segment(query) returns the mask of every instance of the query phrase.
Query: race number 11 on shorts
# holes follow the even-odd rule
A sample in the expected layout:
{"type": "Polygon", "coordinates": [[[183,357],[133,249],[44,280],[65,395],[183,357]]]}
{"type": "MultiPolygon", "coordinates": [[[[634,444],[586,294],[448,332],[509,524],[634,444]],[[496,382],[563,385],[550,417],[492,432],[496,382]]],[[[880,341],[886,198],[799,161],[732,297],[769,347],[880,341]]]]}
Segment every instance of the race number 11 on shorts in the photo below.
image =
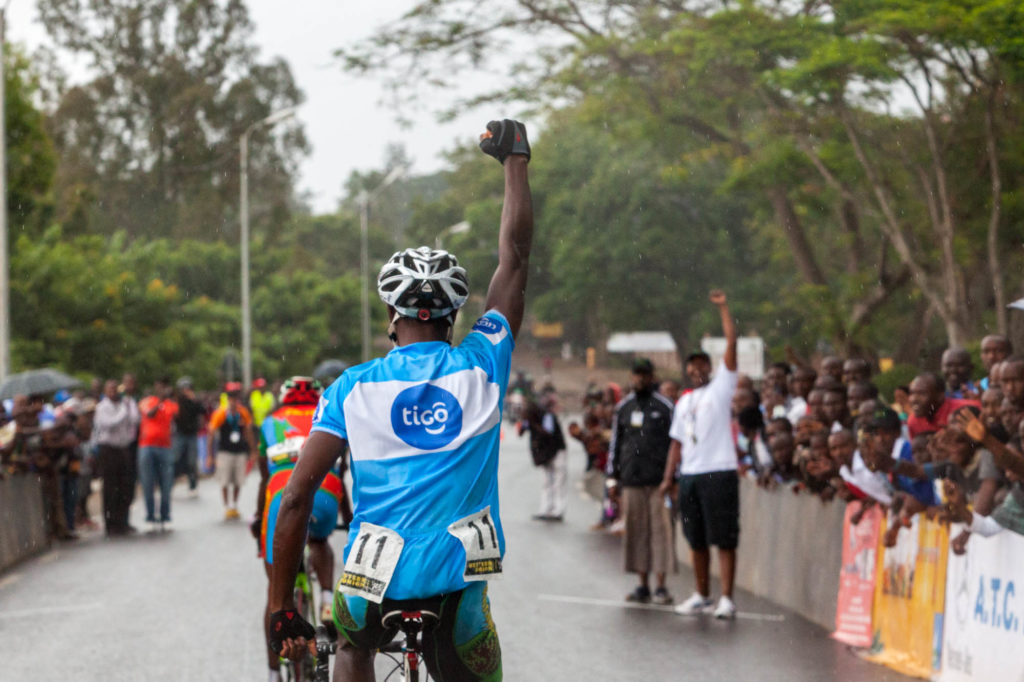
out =
{"type": "Polygon", "coordinates": [[[339,589],[344,593],[365,598],[373,603],[381,603],[399,560],[405,541],[398,533],[383,527],[364,522],[360,526],[360,531],[350,550],[343,574],[339,582],[339,589]]]}

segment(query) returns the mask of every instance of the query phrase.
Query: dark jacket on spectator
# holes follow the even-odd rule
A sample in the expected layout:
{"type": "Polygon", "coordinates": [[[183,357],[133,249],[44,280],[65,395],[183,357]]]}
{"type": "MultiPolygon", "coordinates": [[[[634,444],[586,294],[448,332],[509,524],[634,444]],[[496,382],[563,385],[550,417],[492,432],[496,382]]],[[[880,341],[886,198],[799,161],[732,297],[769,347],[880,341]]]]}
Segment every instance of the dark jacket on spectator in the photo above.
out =
{"type": "Polygon", "coordinates": [[[670,442],[669,431],[672,417],[673,405],[668,399],[656,392],[641,394],[632,392],[617,405],[612,425],[612,435],[607,473],[623,486],[651,486],[660,484],[663,478],[670,442]]]}
{"type": "Polygon", "coordinates": [[[557,416],[532,402],[527,408],[524,420],[524,428],[530,432],[530,448],[533,461],[536,466],[542,466],[553,460],[559,451],[566,449],[566,443],[557,416]],[[544,427],[545,417],[550,414],[551,418],[550,423],[554,428],[550,431],[544,427]]]}

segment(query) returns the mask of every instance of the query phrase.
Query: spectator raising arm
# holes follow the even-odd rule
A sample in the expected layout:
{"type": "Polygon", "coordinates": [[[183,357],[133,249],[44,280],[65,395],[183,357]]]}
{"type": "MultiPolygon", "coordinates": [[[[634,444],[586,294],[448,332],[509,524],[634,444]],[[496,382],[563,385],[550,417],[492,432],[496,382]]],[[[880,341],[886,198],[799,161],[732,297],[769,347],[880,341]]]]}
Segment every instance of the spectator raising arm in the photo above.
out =
{"type": "Polygon", "coordinates": [[[983,422],[967,410],[961,410],[955,415],[955,419],[970,437],[988,449],[993,455],[999,468],[1010,471],[1018,476],[1024,477],[1024,457],[1001,442],[989,433],[983,422]]]}
{"type": "Polygon", "coordinates": [[[737,370],[737,334],[735,324],[729,309],[726,295],[723,291],[715,289],[710,294],[710,301],[719,308],[723,332],[726,338],[727,344],[725,353],[723,357],[723,363],[729,371],[734,372],[737,370]]]}
{"type": "MultiPolygon", "coordinates": [[[[716,289],[710,292],[709,297],[710,302],[719,308],[723,331],[727,344],[722,363],[729,372],[737,372],[737,335],[735,323],[731,315],[728,305],[727,297],[724,291],[716,289]]],[[[672,487],[683,456],[682,444],[680,440],[673,438],[670,445],[664,476],[659,490],[664,494],[668,493],[672,487]]],[[[707,382],[706,375],[701,381],[707,382]]]]}

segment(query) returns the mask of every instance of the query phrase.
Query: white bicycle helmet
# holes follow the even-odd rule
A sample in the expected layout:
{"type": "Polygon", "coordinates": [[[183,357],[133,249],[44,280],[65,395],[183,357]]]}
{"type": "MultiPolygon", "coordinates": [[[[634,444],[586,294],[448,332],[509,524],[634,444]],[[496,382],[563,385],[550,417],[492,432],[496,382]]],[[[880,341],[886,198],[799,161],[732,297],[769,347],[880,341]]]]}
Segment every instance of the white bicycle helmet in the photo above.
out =
{"type": "Polygon", "coordinates": [[[378,293],[383,302],[395,309],[398,315],[426,321],[450,316],[465,304],[469,293],[468,282],[465,270],[459,266],[455,256],[443,250],[423,246],[397,252],[384,264],[378,277],[378,293]]]}

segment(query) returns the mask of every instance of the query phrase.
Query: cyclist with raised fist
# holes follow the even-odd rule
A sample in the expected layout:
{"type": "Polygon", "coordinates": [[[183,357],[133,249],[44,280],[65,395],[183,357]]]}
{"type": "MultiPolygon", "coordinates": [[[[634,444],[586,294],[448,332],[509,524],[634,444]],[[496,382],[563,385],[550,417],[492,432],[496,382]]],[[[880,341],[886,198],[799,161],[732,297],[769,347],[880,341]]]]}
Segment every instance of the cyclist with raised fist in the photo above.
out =
{"type": "MultiPolygon", "coordinates": [[[[279,407],[267,416],[260,426],[258,460],[261,479],[257,497],[257,513],[251,529],[259,544],[259,553],[263,560],[269,581],[274,560],[272,541],[274,536],[277,517],[283,491],[295,468],[301,448],[310,432],[312,421],[322,390],[320,383],[311,377],[295,376],[282,383],[279,396],[279,407]]],[[[340,504],[345,497],[340,468],[337,464],[327,472],[315,494],[308,526],[309,561],[322,592],[321,602],[325,608],[319,615],[321,621],[330,620],[333,595],[334,555],[327,540],[336,527],[340,504]]],[[[268,642],[269,682],[279,681],[280,658],[268,642]]],[[[265,612],[264,629],[269,624],[270,609],[265,612]]]]}
{"type": "Polygon", "coordinates": [[[484,313],[459,345],[452,345],[454,322],[470,291],[466,272],[451,253],[424,247],[397,252],[383,265],[378,278],[378,293],[388,309],[388,333],[396,348],[383,357],[347,370],[321,397],[309,436],[282,498],[273,545],[269,635],[274,649],[291,658],[301,656],[314,631],[293,609],[292,588],[317,484],[348,446],[353,480],[354,515],[345,552],[345,565],[334,599],[334,621],[340,633],[334,680],[373,680],[373,651],[390,641],[396,632],[381,625],[382,614],[415,600],[429,600],[440,619],[438,627],[423,634],[424,659],[432,676],[441,682],[501,680],[500,645],[490,613],[486,581],[500,575],[505,546],[500,518],[497,480],[500,425],[515,338],[522,321],[533,221],[527,167],[531,152],[523,124],[507,119],[488,123],[479,147],[504,166],[505,192],[499,239],[499,263],[488,288],[484,313]]]}

